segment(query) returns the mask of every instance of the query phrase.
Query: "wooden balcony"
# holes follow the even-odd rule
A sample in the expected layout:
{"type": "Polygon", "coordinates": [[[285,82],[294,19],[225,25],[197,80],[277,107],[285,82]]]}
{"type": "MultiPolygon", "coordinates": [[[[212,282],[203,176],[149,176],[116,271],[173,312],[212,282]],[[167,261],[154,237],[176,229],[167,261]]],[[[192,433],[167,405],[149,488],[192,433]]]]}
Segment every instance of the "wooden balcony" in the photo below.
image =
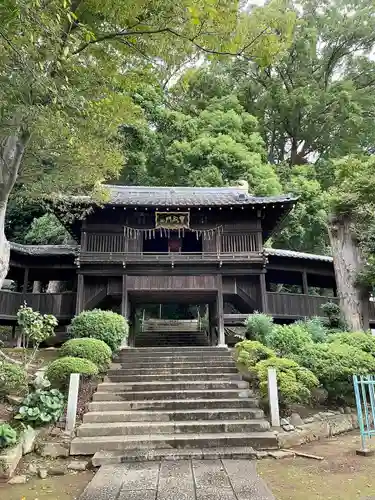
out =
{"type": "Polygon", "coordinates": [[[137,252],[97,252],[81,251],[79,258],[80,263],[87,263],[96,264],[100,263],[123,264],[168,264],[172,265],[177,264],[197,264],[202,263],[209,264],[215,263],[219,264],[228,263],[262,263],[264,259],[263,253],[258,251],[250,252],[199,252],[195,253],[173,252],[159,253],[137,252]]]}
{"type": "Polygon", "coordinates": [[[0,319],[5,320],[16,320],[17,311],[24,302],[29,306],[43,314],[54,314],[58,320],[69,320],[74,316],[75,310],[76,293],[72,292],[56,293],[28,293],[24,294],[19,292],[15,292],[6,290],[0,290],[0,319]]]}

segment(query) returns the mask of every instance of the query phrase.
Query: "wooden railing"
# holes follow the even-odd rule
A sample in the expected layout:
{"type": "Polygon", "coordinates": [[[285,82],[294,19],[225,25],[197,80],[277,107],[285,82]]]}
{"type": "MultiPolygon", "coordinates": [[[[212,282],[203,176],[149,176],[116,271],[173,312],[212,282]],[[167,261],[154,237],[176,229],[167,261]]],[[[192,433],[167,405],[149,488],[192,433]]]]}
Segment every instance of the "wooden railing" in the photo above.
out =
{"type": "Polygon", "coordinates": [[[54,293],[28,293],[24,294],[19,292],[15,292],[4,290],[0,290],[0,318],[5,319],[15,319],[19,308],[24,302],[29,306],[43,314],[53,314],[59,319],[69,319],[74,316],[76,295],[74,292],[54,293]]]}
{"type": "Polygon", "coordinates": [[[335,297],[316,296],[299,294],[283,293],[267,292],[268,304],[268,313],[275,316],[296,317],[301,317],[322,316],[321,306],[329,301],[337,303],[339,299],[335,297]]]}
{"type": "Polygon", "coordinates": [[[264,258],[262,252],[200,252],[192,253],[176,252],[162,253],[140,252],[81,252],[80,257],[80,262],[95,263],[105,262],[118,263],[155,263],[162,262],[160,263],[211,262],[239,262],[243,261],[247,262],[252,261],[261,262],[264,258]]]}

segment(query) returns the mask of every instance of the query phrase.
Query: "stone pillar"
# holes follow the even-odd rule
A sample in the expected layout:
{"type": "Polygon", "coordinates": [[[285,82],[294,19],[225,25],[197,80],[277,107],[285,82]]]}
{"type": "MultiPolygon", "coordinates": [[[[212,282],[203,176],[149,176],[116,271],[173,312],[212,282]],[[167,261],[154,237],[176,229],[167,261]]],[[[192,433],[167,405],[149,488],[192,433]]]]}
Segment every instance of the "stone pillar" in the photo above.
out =
{"type": "Polygon", "coordinates": [[[218,347],[227,347],[225,340],[224,317],[223,289],[222,282],[222,276],[218,274],[217,279],[217,310],[218,332],[218,347]]]}

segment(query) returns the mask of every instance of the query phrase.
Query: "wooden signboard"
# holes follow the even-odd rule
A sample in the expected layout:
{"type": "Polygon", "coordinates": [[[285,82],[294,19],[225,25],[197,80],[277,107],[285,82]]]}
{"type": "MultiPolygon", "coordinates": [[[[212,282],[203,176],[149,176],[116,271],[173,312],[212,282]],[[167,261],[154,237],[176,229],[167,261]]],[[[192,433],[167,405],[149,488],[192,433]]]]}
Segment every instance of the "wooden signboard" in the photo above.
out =
{"type": "Polygon", "coordinates": [[[188,229],[190,226],[190,221],[189,212],[155,212],[155,229],[168,229],[173,230],[184,229],[188,229]]]}

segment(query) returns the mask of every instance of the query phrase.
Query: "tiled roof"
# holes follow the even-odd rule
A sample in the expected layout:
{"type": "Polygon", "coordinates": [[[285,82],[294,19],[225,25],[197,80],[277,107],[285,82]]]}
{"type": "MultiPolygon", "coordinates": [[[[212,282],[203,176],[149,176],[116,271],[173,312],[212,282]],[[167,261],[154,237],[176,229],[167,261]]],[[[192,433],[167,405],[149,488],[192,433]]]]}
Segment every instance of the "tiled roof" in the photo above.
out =
{"type": "Polygon", "coordinates": [[[298,198],[290,194],[277,196],[265,197],[257,197],[249,195],[245,190],[238,187],[147,187],[112,185],[106,185],[105,188],[109,190],[110,198],[107,203],[117,205],[140,206],[219,206],[255,204],[257,205],[290,202],[296,201],[298,198]]]}
{"type": "Polygon", "coordinates": [[[333,258],[329,256],[294,251],[281,249],[269,248],[265,248],[265,253],[271,256],[293,258],[302,259],[315,260],[329,262],[333,262],[333,258]]]}
{"type": "Polygon", "coordinates": [[[52,255],[60,255],[75,256],[79,250],[79,246],[75,245],[25,245],[17,243],[11,242],[10,243],[11,252],[12,251],[25,255],[45,256],[52,255]]]}

